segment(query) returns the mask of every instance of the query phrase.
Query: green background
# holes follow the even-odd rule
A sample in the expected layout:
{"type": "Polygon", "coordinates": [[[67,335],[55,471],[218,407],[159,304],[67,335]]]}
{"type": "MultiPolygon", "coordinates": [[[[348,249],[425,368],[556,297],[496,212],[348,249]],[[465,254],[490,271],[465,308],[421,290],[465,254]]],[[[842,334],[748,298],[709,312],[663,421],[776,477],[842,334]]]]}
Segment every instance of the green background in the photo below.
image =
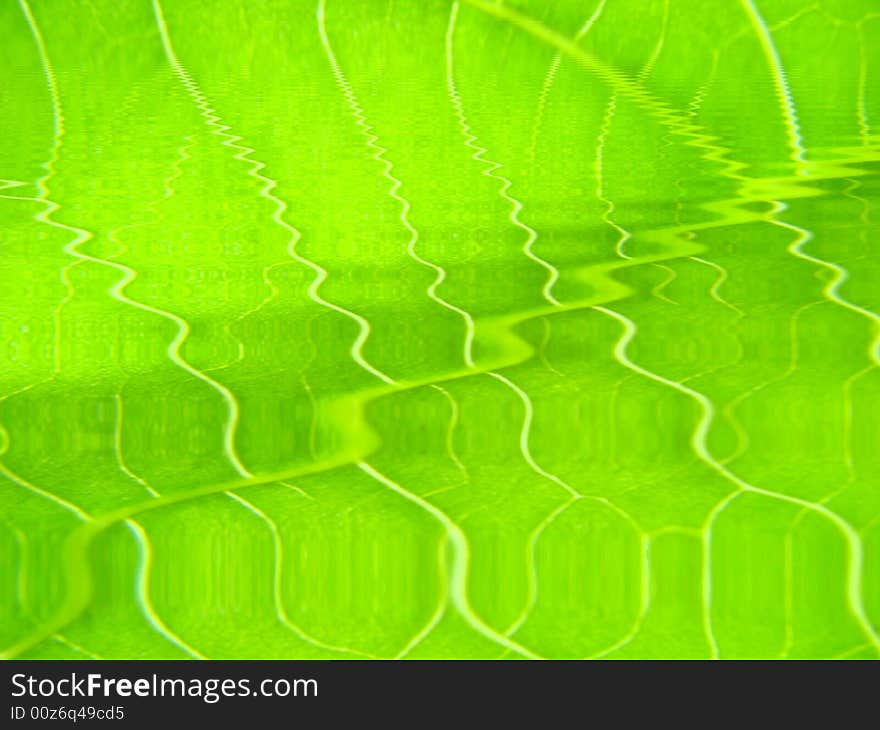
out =
{"type": "Polygon", "coordinates": [[[877,657],[880,646],[880,221],[880,4],[872,0],[173,0],[0,0],[0,648],[6,657],[41,658],[497,658],[877,657]]]}

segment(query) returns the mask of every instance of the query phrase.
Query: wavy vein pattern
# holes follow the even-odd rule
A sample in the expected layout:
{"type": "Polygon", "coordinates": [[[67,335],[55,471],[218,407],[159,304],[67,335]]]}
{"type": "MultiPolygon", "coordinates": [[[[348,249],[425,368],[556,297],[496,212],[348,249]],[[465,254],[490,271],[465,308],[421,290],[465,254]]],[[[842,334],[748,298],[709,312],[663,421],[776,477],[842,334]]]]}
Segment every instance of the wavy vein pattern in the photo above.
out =
{"type": "Polygon", "coordinates": [[[5,120],[0,146],[2,380],[0,388],[0,647],[5,658],[434,657],[485,658],[876,658],[880,649],[880,421],[880,273],[876,261],[879,149],[877,135],[880,16],[870,2],[747,0],[719,7],[662,0],[417,0],[218,2],[17,0],[0,6],[5,120]]]}

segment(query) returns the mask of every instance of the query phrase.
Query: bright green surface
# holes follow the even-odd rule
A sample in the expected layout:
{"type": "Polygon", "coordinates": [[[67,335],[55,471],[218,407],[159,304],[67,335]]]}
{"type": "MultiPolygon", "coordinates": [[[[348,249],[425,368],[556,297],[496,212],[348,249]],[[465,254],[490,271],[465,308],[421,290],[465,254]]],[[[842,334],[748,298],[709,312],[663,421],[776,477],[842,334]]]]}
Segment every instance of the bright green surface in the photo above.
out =
{"type": "Polygon", "coordinates": [[[871,0],[466,0],[184,0],[0,0],[0,313],[1,321],[0,648],[22,657],[515,657],[876,657],[880,642],[880,263],[877,257],[880,197],[880,4],[871,0]]]}

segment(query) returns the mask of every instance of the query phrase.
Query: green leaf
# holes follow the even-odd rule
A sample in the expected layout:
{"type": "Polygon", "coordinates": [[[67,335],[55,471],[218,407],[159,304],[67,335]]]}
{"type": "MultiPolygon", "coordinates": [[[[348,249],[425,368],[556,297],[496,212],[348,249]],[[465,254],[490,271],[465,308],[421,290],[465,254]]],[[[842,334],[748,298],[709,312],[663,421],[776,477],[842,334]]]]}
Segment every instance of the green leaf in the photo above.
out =
{"type": "Polygon", "coordinates": [[[0,648],[5,658],[505,658],[876,657],[880,647],[880,270],[878,266],[880,13],[871,0],[555,0],[137,0],[21,0],[1,4],[0,315],[4,364],[0,376],[0,648]]]}

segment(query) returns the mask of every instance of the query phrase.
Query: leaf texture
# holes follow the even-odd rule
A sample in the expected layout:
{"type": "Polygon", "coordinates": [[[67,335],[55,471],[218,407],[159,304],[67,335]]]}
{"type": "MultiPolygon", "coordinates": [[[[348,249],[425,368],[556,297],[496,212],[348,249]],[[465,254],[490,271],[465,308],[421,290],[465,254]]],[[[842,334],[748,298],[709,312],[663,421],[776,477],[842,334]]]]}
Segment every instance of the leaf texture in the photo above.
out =
{"type": "Polygon", "coordinates": [[[877,257],[880,153],[880,10],[872,0],[222,0],[9,0],[1,4],[0,319],[0,648],[6,658],[876,658],[880,647],[880,267],[877,257]]]}

